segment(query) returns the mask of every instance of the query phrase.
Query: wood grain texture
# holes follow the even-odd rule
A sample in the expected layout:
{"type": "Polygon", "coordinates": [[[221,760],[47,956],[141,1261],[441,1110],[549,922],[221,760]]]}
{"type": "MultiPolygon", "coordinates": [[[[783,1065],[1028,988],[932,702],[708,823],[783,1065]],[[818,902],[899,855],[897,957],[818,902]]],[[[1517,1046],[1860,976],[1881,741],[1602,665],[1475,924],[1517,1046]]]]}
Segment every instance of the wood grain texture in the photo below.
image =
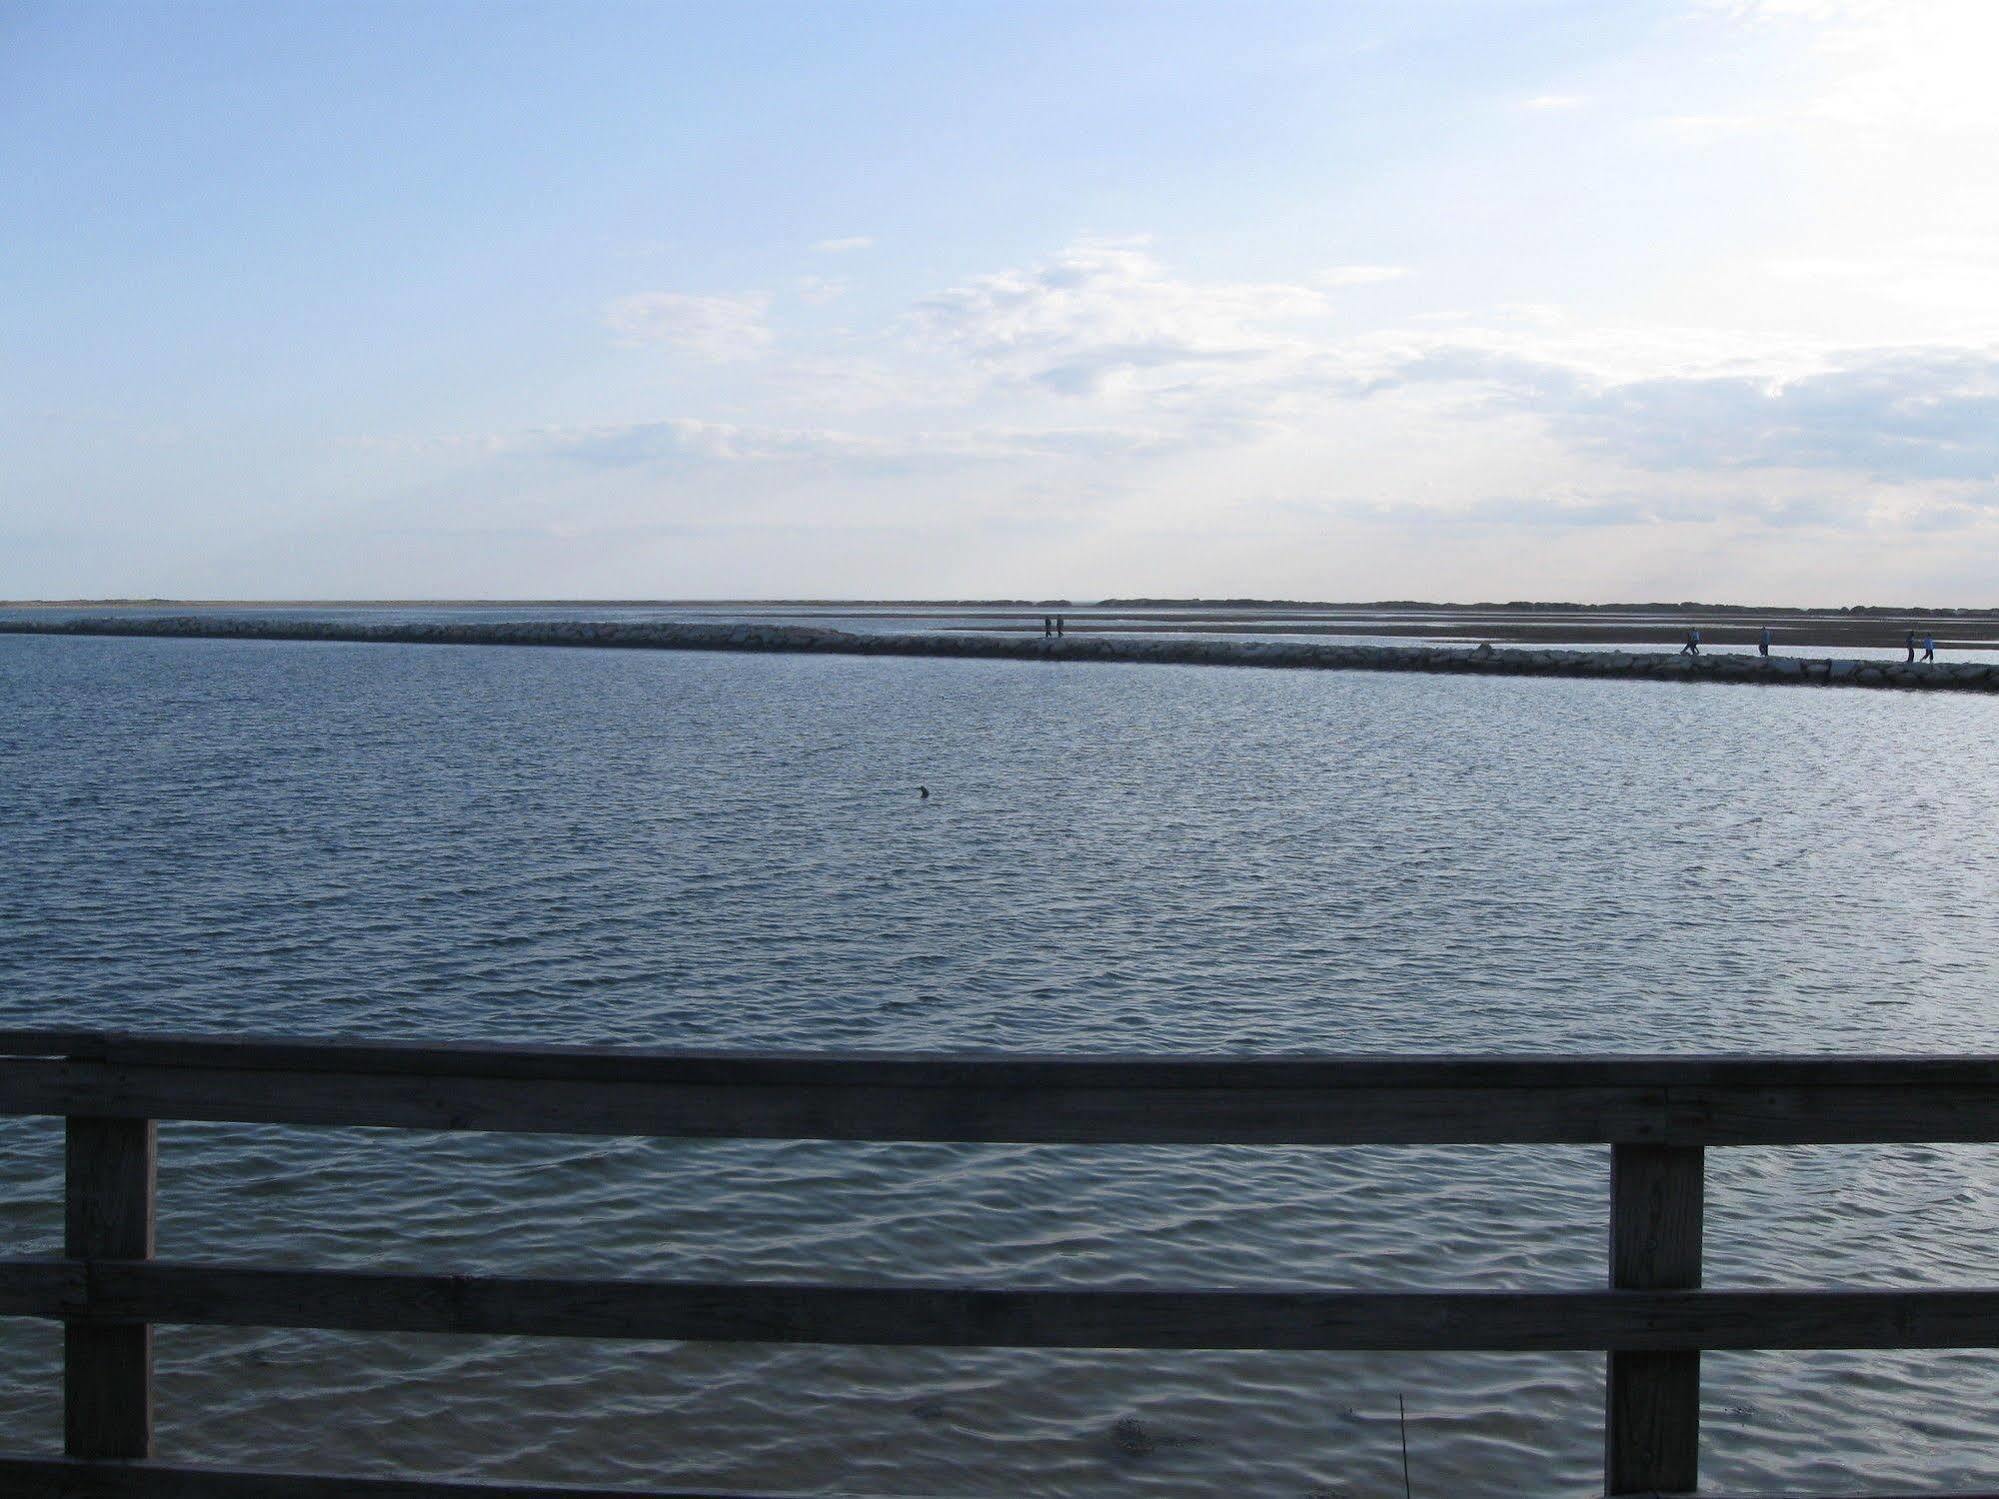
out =
{"type": "MultiPolygon", "coordinates": [[[[705,1487],[642,1488],[336,1476],[205,1467],[147,1462],[87,1462],[0,1454],[0,1493],[11,1499],[802,1499],[798,1496],[705,1487]]],[[[1990,1491],[1892,1495],[1883,1491],[1841,1495],[1839,1499],[1996,1499],[1990,1491]]],[[[1707,1496],[1711,1499],[1804,1499],[1803,1495],[1707,1496]]]]}
{"type": "Polygon", "coordinates": [[[1339,1088],[1027,1085],[994,1066],[979,1085],[939,1087],[926,1080],[824,1084],[603,1081],[386,1073],[338,1073],[28,1060],[0,1062],[0,1113],[118,1114],[122,1117],[658,1137],[1156,1144],[1565,1143],[1664,1138],[1664,1096],[1639,1090],[1539,1088],[1339,1088]]]}
{"type": "Polygon", "coordinates": [[[1178,1144],[1580,1143],[1714,1145],[1812,1143],[1999,1141],[1999,1057],[1417,1057],[1219,1058],[726,1054],[596,1048],[402,1044],[281,1038],[236,1039],[103,1033],[0,1032],[0,1113],[654,1136],[1178,1144]]]}
{"type": "MultiPolygon", "coordinates": [[[[1700,1285],[1704,1210],[1704,1163],[1701,1149],[1675,1146],[1621,1145],[1613,1148],[1609,1269],[1613,1291],[1690,1291],[1700,1285]]],[[[1699,1430],[1700,1352],[1623,1349],[1607,1355],[1605,1446],[1605,1484],[1608,1495],[1693,1489],[1697,1486],[1699,1430]]]]}
{"type": "Polygon", "coordinates": [[[403,1275],[168,1263],[75,1265],[62,1261],[0,1261],[0,1306],[17,1315],[92,1320],[619,1339],[1089,1348],[1336,1350],[1647,1351],[1999,1347],[1999,1289],[1909,1290],[1426,1292],[1194,1289],[1091,1291],[901,1285],[845,1286],[403,1275]]]}
{"type": "MultiPolygon", "coordinates": [[[[1613,1494],[1685,1490],[1695,1482],[1700,1349],[1999,1347],[1999,1290],[1707,1292],[1699,1288],[1704,1145],[1999,1140],[1999,1057],[1077,1057],[748,1054],[50,1031],[0,1031],[0,1113],[68,1116],[67,1260],[0,1263],[0,1314],[57,1316],[66,1323],[67,1447],[77,1456],[150,1456],[150,1324],[158,1321],[392,1331],[685,1340],[1075,1348],[1341,1350],[1607,1350],[1606,1481],[1613,1494]],[[1172,1144],[1612,1143],[1611,1290],[1600,1292],[1390,1293],[1295,1290],[1050,1291],[924,1286],[729,1285],[377,1275],[151,1262],[155,1118],[522,1132],[741,1138],[1172,1144]]],[[[74,1485],[80,1472],[125,1474],[164,1493],[227,1493],[232,1478],[142,1463],[44,1465],[47,1482],[74,1485]]],[[[289,1476],[298,1493],[444,1493],[434,1485],[362,1491],[352,1481],[289,1476]]]]}
{"type": "Polygon", "coordinates": [[[338,1476],[201,1467],[151,1462],[93,1462],[0,1455],[0,1493],[11,1499],[789,1499],[785,1496],[708,1487],[630,1488],[338,1476]]]}
{"type": "Polygon", "coordinates": [[[1988,1143],[1999,1139],[1999,1088],[1938,1078],[1902,1084],[1824,1084],[1765,1081],[1733,1086],[1709,1083],[1670,1089],[1665,1138],[1669,1143],[1714,1146],[1873,1143],[1988,1143]]]}
{"type": "Polygon", "coordinates": [[[64,1260],[19,1260],[0,1263],[0,1316],[61,1317],[72,1307],[80,1308],[85,1301],[87,1269],[83,1263],[64,1260]]]}
{"type": "MultiPolygon", "coordinates": [[[[156,1125],[146,1120],[74,1117],[67,1120],[65,1250],[71,1261],[143,1263],[154,1251],[157,1141],[156,1125]]],[[[64,1330],[64,1449],[72,1457],[138,1459],[153,1455],[152,1330],[142,1323],[119,1325],[71,1321],[64,1330]]]]}
{"type": "Polygon", "coordinates": [[[387,1041],[341,1037],[213,1036],[161,1033],[0,1030],[0,1054],[8,1054],[19,1037],[33,1043],[30,1054],[141,1064],[255,1067],[284,1071],[387,1072],[653,1081],[806,1083],[927,1081],[950,1088],[987,1078],[999,1067],[1028,1086],[1060,1082],[1124,1086],[1418,1086],[1690,1086],[1999,1085],[1999,1056],[1970,1054],[1905,1055],[1465,1054],[1346,1054],[1266,1057],[999,1053],[761,1052],[470,1042],[387,1041]]]}

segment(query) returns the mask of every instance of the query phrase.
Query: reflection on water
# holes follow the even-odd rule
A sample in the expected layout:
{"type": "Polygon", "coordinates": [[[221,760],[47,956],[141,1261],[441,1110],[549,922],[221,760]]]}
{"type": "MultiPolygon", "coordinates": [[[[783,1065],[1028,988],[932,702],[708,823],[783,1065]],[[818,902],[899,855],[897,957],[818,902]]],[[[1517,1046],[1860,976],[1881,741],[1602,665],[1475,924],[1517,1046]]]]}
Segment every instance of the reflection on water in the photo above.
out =
{"type": "MultiPolygon", "coordinates": [[[[0,1022],[700,1045],[1112,1051],[1999,1050],[1990,923],[1999,837],[1979,798],[1994,779],[1999,702],[1609,683],[935,661],[0,637],[0,1022]]],[[[1417,1492],[1590,1492],[1599,1458],[1600,1357],[1041,1353],[639,1345],[168,1329],[161,1336],[162,1444],[173,1455],[266,1464],[881,1493],[1399,1494],[1395,1394],[1406,1393],[1417,1492]]],[[[1100,1149],[550,1139],[176,1125],[163,1131],[163,1254],[435,1270],[1091,1285],[1553,1286],[1601,1282],[1607,1152],[1575,1149],[1100,1149]]],[[[1992,1483],[1999,1370],[1986,1354],[1708,1356],[1705,1473],[1715,1487],[1812,1489],[1992,1483]]],[[[1711,1152],[1710,1284],[1993,1282],[1994,1154],[1962,1147],[1711,1152]]],[[[36,1120],[0,1125],[0,1238],[39,1252],[59,1245],[59,1131],[36,1120]]],[[[55,1332],[0,1323],[0,1443],[55,1444],[55,1332]]]]}

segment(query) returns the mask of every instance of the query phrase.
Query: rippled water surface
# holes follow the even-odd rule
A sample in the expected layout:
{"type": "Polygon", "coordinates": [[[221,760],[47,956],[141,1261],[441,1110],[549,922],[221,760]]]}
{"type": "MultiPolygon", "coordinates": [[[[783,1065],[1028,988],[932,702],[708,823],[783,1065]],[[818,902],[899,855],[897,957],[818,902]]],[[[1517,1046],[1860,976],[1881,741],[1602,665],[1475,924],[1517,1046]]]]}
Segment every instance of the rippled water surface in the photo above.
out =
{"type": "MultiPolygon", "coordinates": [[[[1999,701],[1723,686],[936,660],[0,637],[0,1023],[728,1046],[1191,1052],[1693,1050],[1999,1051],[1999,943],[1994,942],[1999,701]]],[[[900,1351],[395,1337],[169,1328],[160,1335],[162,1450],[208,1461],[907,1495],[1399,1495],[1401,1394],[1415,1493],[1587,1493],[1598,1479],[1602,1358],[900,1351]]],[[[1036,1285],[1588,1286],[1602,1282],[1607,1150],[1097,1149],[636,1141],[167,1125],[162,1144],[162,1252],[176,1257],[522,1273],[966,1281],[1036,1285]]],[[[1998,1281],[1999,1158],[1957,1147],[1710,1152],[1709,1284],[1958,1284],[1998,1281]]],[[[1950,1487],[1999,1480],[1999,1359],[1957,1354],[1708,1356],[1703,1475],[1716,1488],[1950,1487]]],[[[16,1253],[59,1246],[59,1131],[0,1121],[0,1238],[16,1253]]],[[[0,1445],[50,1449],[58,1442],[53,1329],[0,1321],[0,1445]]]]}

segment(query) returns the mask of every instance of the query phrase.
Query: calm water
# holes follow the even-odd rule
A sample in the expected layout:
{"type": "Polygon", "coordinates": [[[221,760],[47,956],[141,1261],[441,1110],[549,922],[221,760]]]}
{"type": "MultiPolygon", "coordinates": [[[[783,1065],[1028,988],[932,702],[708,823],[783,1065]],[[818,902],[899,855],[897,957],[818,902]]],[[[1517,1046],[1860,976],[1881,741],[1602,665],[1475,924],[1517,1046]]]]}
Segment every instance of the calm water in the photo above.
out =
{"type": "MultiPolygon", "coordinates": [[[[1179,1052],[1690,1050],[1999,1051],[1997,702],[1955,696],[1132,666],[0,637],[0,1023],[698,1045],[1179,1052]]],[[[1399,1495],[1396,1394],[1407,1396],[1416,1493],[1590,1492],[1598,1477],[1601,1357],[936,1352],[584,1344],[166,1328],[160,1340],[163,1451],[251,1464],[928,1495],[1399,1495]]],[[[162,1253],[176,1257],[527,1273],[970,1280],[1038,1285],[1582,1286],[1602,1281],[1607,1150],[1169,1150],[604,1141],[171,1125],[162,1132],[162,1253]]],[[[1981,1148],[1711,1152],[1709,1283],[1917,1285],[1998,1281],[1999,1155],[1981,1148]]],[[[1999,1479],[1999,1360],[1983,1354],[1708,1356],[1703,1477],[1733,1489],[1975,1485],[1999,1479]]],[[[34,1120],[0,1124],[0,1241],[13,1253],[59,1246],[59,1134],[34,1120]]],[[[0,1321],[0,1445],[51,1448],[59,1441],[53,1329],[0,1321]]]]}

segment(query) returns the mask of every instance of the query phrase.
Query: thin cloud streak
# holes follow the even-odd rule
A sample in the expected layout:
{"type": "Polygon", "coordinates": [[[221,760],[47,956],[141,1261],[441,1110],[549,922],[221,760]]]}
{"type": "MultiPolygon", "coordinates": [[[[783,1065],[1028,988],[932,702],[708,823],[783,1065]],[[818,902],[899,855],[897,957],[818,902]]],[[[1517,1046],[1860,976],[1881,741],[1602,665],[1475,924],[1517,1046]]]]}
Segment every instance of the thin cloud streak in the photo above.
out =
{"type": "Polygon", "coordinates": [[[648,292],[621,297],[605,309],[604,322],[625,345],[655,345],[716,362],[753,358],[770,344],[773,336],[764,319],[769,299],[763,296],[701,296],[672,292],[648,292]]]}

